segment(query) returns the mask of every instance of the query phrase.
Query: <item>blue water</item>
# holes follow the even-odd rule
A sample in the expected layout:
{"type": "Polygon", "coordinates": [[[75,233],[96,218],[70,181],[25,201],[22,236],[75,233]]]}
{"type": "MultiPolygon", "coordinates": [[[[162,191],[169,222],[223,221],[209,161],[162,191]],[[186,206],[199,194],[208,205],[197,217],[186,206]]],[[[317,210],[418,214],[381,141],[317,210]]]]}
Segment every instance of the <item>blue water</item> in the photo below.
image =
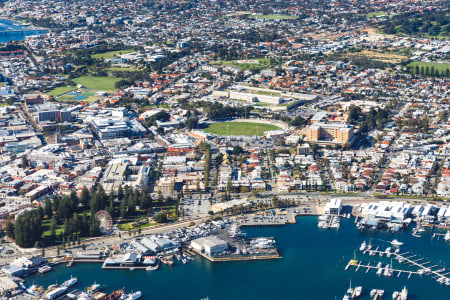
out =
{"type": "Polygon", "coordinates": [[[18,41],[23,40],[27,36],[44,34],[48,31],[42,30],[29,30],[24,26],[18,23],[8,20],[0,19],[0,42],[18,41]],[[22,32],[15,32],[20,31],[22,32]]]}
{"type": "MultiPolygon", "coordinates": [[[[250,236],[271,236],[275,237],[283,258],[278,260],[220,263],[212,263],[200,258],[186,265],[178,264],[172,267],[163,266],[157,271],[102,270],[100,264],[75,264],[71,269],[61,265],[51,272],[43,275],[38,274],[27,279],[28,284],[34,283],[47,286],[57,281],[61,283],[72,275],[79,278],[78,288],[83,288],[95,282],[107,285],[107,291],[124,287],[129,291],[142,290],[145,299],[200,299],[207,296],[210,300],[251,299],[336,299],[341,299],[349,285],[350,277],[353,286],[362,285],[364,290],[364,299],[369,299],[368,292],[374,288],[386,290],[384,299],[390,299],[393,291],[402,289],[404,285],[409,289],[409,299],[439,300],[450,299],[450,289],[440,285],[429,277],[421,277],[414,275],[408,280],[406,275],[390,278],[377,276],[374,271],[366,272],[361,270],[356,273],[354,268],[347,271],[343,270],[363,240],[370,241],[375,247],[380,245],[383,250],[389,245],[385,241],[390,241],[395,238],[405,243],[402,249],[422,256],[439,264],[450,266],[449,245],[442,240],[431,240],[431,231],[420,239],[412,237],[408,231],[396,234],[382,232],[370,233],[359,233],[352,220],[341,220],[341,230],[318,230],[316,217],[299,217],[296,224],[283,227],[266,228],[246,228],[250,236]]],[[[389,262],[386,258],[374,257],[362,254],[357,250],[356,257],[366,263],[371,261],[374,266],[378,261],[389,262]]],[[[394,261],[394,268],[408,269],[407,265],[400,265],[394,261]]]]}

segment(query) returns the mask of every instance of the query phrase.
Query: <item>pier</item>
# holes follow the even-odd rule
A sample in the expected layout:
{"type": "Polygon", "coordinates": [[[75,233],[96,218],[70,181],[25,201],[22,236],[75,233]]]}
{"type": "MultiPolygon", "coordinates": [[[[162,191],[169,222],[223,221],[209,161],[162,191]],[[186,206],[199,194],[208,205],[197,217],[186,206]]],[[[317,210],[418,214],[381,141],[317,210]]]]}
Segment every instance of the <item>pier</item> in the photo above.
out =
{"type": "MultiPolygon", "coordinates": [[[[407,252],[401,253],[389,253],[400,263],[404,263],[418,268],[418,271],[395,269],[391,267],[389,268],[392,272],[392,276],[400,277],[401,273],[408,274],[408,280],[413,274],[422,275],[430,275],[434,279],[440,283],[450,286],[450,278],[446,276],[449,276],[450,272],[444,274],[442,273],[444,269],[440,268],[439,265],[431,265],[431,262],[427,261],[423,262],[424,258],[415,258],[418,256],[407,252]],[[437,270],[434,268],[439,268],[437,270]]],[[[355,272],[362,268],[362,269],[366,268],[366,273],[373,269],[382,270],[387,266],[381,267],[373,266],[369,263],[366,265],[355,259],[351,259],[348,263],[345,268],[346,271],[351,267],[356,267],[355,272]]],[[[370,250],[366,249],[362,252],[363,254],[370,253],[374,253],[382,256],[388,252],[384,251],[378,251],[379,247],[375,250],[370,250]]]]}

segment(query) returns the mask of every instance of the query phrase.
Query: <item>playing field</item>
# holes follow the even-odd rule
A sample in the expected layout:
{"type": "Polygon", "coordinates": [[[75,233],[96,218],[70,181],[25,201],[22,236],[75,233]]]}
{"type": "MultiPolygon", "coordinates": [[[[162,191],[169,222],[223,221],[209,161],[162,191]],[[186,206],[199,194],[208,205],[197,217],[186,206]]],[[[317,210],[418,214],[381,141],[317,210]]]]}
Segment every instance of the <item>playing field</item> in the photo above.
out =
{"type": "Polygon", "coordinates": [[[129,49],[127,50],[112,51],[101,53],[91,55],[92,58],[97,59],[111,59],[115,57],[117,57],[123,54],[131,53],[136,51],[134,50],[129,49]]]}
{"type": "Polygon", "coordinates": [[[407,66],[412,68],[413,72],[415,72],[416,65],[417,66],[419,66],[419,68],[424,67],[424,68],[429,67],[430,71],[433,66],[435,70],[439,70],[439,73],[442,74],[448,69],[450,69],[450,64],[448,63],[428,62],[416,61],[414,61],[410,63],[407,66]]]}
{"type": "Polygon", "coordinates": [[[276,130],[280,129],[280,127],[273,125],[260,123],[244,122],[221,122],[217,123],[214,123],[204,129],[205,132],[220,135],[234,135],[232,136],[241,135],[255,135],[262,136],[265,131],[269,131],[276,130]]]}
{"type": "Polygon", "coordinates": [[[82,76],[77,78],[73,79],[73,81],[89,89],[93,90],[102,91],[115,90],[115,83],[123,79],[122,78],[106,77],[82,76]]]}
{"type": "Polygon", "coordinates": [[[257,19],[277,20],[291,20],[299,18],[297,16],[283,15],[272,15],[268,14],[270,15],[253,15],[252,17],[256,18],[257,19]]]}
{"type": "Polygon", "coordinates": [[[74,86],[64,86],[60,87],[57,87],[50,91],[44,94],[56,97],[67,93],[77,88],[74,86]]]}

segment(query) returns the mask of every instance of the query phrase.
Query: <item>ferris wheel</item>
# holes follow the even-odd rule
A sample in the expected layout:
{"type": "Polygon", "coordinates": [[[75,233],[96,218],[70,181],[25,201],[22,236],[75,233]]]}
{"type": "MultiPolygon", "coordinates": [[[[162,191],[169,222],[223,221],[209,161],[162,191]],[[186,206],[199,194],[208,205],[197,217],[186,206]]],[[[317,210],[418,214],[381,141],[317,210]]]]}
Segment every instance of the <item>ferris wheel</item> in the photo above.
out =
{"type": "Polygon", "coordinates": [[[100,232],[103,234],[107,234],[111,232],[112,231],[113,223],[112,218],[108,212],[104,210],[100,210],[102,211],[98,211],[95,216],[95,220],[97,223],[99,227],[100,232]]]}

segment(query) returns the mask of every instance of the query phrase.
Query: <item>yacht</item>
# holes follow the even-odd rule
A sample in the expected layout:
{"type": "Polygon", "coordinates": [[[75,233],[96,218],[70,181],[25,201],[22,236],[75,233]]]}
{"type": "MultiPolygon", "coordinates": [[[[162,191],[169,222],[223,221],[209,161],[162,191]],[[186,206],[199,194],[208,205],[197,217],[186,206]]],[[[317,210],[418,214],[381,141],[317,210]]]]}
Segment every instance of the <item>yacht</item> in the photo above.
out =
{"type": "Polygon", "coordinates": [[[63,283],[62,286],[67,288],[71,287],[77,283],[77,277],[72,277],[71,275],[71,278],[63,283]]]}
{"type": "Polygon", "coordinates": [[[350,285],[347,291],[347,295],[348,295],[352,296],[354,291],[354,290],[351,286],[351,278],[350,280],[350,285]]]}
{"type": "Polygon", "coordinates": [[[407,291],[406,287],[405,285],[400,294],[400,296],[401,300],[407,300],[408,296],[408,289],[407,291]]]}
{"type": "Polygon", "coordinates": [[[137,291],[137,292],[129,294],[124,294],[118,299],[121,300],[134,300],[139,299],[142,295],[141,291],[137,291]]]}
{"type": "Polygon", "coordinates": [[[42,294],[44,292],[44,288],[41,286],[33,284],[33,285],[26,290],[27,292],[28,293],[34,296],[38,296],[42,294]]]}
{"type": "Polygon", "coordinates": [[[405,243],[403,243],[395,239],[390,243],[394,246],[401,246],[405,243]]]}
{"type": "Polygon", "coordinates": [[[42,274],[43,273],[49,272],[52,268],[52,267],[48,265],[44,265],[46,266],[43,266],[39,268],[38,267],[38,272],[42,274]]]}
{"type": "Polygon", "coordinates": [[[362,251],[364,251],[367,245],[365,241],[363,241],[363,243],[361,245],[359,250],[362,251]]]}
{"type": "Polygon", "coordinates": [[[351,297],[350,296],[346,294],[345,296],[344,294],[343,300],[351,300],[351,297]]]}
{"type": "Polygon", "coordinates": [[[398,291],[394,291],[393,296],[392,294],[392,299],[395,300],[397,300],[399,295],[399,292],[398,291]]]}
{"type": "Polygon", "coordinates": [[[389,265],[389,264],[385,266],[383,275],[389,277],[391,277],[393,275],[393,271],[391,265],[389,265]]]}
{"type": "Polygon", "coordinates": [[[379,289],[377,290],[379,297],[380,295],[380,299],[384,294],[384,290],[379,289]]]}
{"type": "Polygon", "coordinates": [[[362,287],[360,286],[356,287],[355,286],[354,295],[356,298],[361,296],[362,292],[362,287]]]}
{"type": "Polygon", "coordinates": [[[372,298],[376,297],[374,296],[377,295],[377,290],[376,289],[372,289],[370,292],[370,297],[372,298]]]}
{"type": "Polygon", "coordinates": [[[383,269],[381,264],[380,262],[380,266],[379,266],[377,271],[376,274],[378,275],[382,275],[383,271],[383,269]]]}
{"type": "Polygon", "coordinates": [[[450,231],[447,231],[447,232],[444,237],[444,240],[448,242],[450,241],[450,231]]]}

